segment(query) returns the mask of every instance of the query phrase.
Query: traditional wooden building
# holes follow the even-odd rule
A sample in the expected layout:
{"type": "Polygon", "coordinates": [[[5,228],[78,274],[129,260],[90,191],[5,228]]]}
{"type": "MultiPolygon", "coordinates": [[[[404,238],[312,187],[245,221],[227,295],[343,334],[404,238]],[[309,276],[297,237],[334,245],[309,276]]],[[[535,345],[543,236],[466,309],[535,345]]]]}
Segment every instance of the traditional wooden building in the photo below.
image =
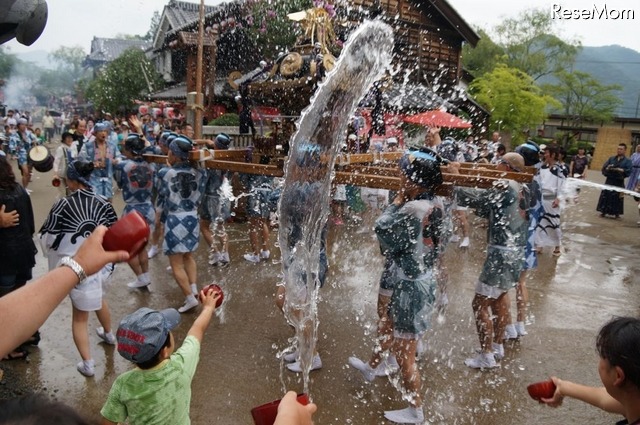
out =
{"type": "MultiPolygon", "coordinates": [[[[394,55],[394,64],[403,70],[397,74],[396,85],[390,85],[383,99],[385,109],[408,113],[444,106],[451,111],[461,109],[481,123],[488,113],[467,97],[462,77],[461,53],[463,43],[476,44],[480,37],[445,0],[350,0],[348,8],[336,1],[336,36],[342,40],[366,18],[380,17],[396,28],[394,55]]],[[[260,61],[275,62],[278,58],[262,58],[248,50],[238,52],[240,47],[249,47],[253,44],[246,32],[239,28],[229,29],[246,21],[248,10],[246,2],[240,0],[213,7],[207,7],[205,19],[206,35],[205,39],[204,80],[205,101],[217,98],[232,99],[237,90],[227,77],[234,71],[249,73],[257,67],[260,61]]],[[[198,4],[172,0],[164,9],[153,44],[153,58],[166,81],[181,85],[170,89],[172,97],[178,88],[185,87],[185,92],[195,91],[195,77],[196,37],[198,26],[198,4]]],[[[167,92],[155,94],[155,98],[169,100],[167,92]]],[[[306,96],[303,102],[308,102],[308,91],[299,91],[306,96]]],[[[260,93],[260,101],[268,101],[268,97],[260,93]]]]}
{"type": "Polygon", "coordinates": [[[91,44],[90,52],[84,60],[84,65],[93,69],[94,73],[111,62],[116,59],[126,51],[130,49],[137,49],[145,51],[151,46],[151,43],[145,40],[135,39],[118,39],[93,37],[91,44]]]}
{"type": "Polygon", "coordinates": [[[394,65],[400,68],[395,87],[391,87],[385,99],[385,107],[394,109],[398,112],[415,112],[442,106],[450,110],[461,109],[479,122],[483,122],[489,113],[467,97],[461,58],[463,42],[475,46],[479,40],[479,36],[446,0],[351,0],[352,7],[348,19],[352,26],[357,25],[366,18],[379,16],[395,28],[394,65]],[[425,96],[425,92],[431,92],[431,96],[425,96]]]}
{"type": "MultiPolygon", "coordinates": [[[[151,95],[152,99],[161,100],[185,100],[187,92],[196,91],[196,74],[197,48],[199,13],[199,4],[175,0],[171,0],[163,9],[158,28],[154,36],[152,49],[150,55],[158,70],[170,87],[164,91],[151,95]]],[[[247,44],[244,39],[246,35],[242,30],[235,31],[235,22],[244,16],[244,3],[238,1],[224,3],[217,6],[205,6],[205,31],[203,41],[203,90],[206,103],[212,103],[214,97],[234,98],[234,91],[224,83],[228,74],[233,69],[248,69],[254,66],[259,59],[248,54],[239,54],[237,46],[247,44]]]]}

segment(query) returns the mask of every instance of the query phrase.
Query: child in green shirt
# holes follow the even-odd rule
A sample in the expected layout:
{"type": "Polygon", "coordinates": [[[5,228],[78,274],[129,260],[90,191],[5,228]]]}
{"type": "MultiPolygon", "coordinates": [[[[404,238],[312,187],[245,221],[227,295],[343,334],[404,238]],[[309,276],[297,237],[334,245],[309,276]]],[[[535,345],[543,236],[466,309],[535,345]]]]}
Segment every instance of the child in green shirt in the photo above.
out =
{"type": "Polygon", "coordinates": [[[103,425],[127,422],[132,425],[141,424],[148,425],[155,424],[190,425],[189,413],[191,394],[191,384],[199,359],[201,342],[215,310],[217,301],[221,295],[212,289],[206,294],[200,291],[200,299],[204,301],[202,311],[192,326],[181,347],[174,353],[175,343],[172,331],[180,321],[180,314],[174,309],[155,311],[148,308],[142,308],[124,318],[121,322],[116,334],[118,351],[124,358],[134,363],[136,368],[119,376],[113,384],[106,402],[101,411],[103,418],[103,425]]]}

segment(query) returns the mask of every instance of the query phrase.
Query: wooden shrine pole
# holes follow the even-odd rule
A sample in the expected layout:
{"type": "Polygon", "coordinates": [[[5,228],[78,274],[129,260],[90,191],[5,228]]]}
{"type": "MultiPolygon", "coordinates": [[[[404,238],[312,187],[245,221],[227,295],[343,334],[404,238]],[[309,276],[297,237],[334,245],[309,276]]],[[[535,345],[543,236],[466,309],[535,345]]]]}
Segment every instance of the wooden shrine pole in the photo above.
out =
{"type": "Polygon", "coordinates": [[[203,75],[202,77],[203,69],[203,55],[204,33],[204,21],[205,9],[204,0],[200,0],[198,34],[197,54],[196,73],[196,88],[195,111],[194,134],[195,139],[202,139],[202,127],[203,99],[202,84],[203,86],[203,75]]]}

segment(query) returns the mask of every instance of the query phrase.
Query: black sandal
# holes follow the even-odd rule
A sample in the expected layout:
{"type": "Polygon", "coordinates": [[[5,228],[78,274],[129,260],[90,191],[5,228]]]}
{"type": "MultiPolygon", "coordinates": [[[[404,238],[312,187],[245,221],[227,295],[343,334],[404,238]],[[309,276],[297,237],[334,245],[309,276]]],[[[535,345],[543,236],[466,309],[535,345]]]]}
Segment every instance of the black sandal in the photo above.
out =
{"type": "Polygon", "coordinates": [[[41,336],[39,331],[36,331],[33,336],[28,339],[24,344],[35,346],[39,346],[38,345],[41,339],[41,336]]]}

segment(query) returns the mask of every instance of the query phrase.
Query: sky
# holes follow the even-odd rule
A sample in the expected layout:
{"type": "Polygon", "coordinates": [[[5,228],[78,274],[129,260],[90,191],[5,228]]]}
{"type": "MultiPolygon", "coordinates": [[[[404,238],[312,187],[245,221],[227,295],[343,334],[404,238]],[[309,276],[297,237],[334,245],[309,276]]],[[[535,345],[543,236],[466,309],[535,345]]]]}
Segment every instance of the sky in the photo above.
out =
{"type": "MultiPolygon", "coordinates": [[[[520,12],[529,7],[544,8],[555,18],[557,32],[567,39],[577,39],[587,46],[599,46],[616,44],[640,51],[640,3],[627,0],[598,0],[587,2],[583,0],[558,0],[554,2],[543,0],[493,0],[489,1],[467,0],[448,0],[465,21],[473,27],[491,29],[506,17],[515,17],[520,12]],[[581,18],[576,20],[571,11],[578,9],[592,12],[594,8],[598,11],[593,19],[584,19],[582,13],[577,13],[581,18]],[[608,13],[608,20],[605,14],[597,15],[605,9],[608,13]],[[566,13],[571,19],[559,19],[566,13]]],[[[42,35],[32,46],[23,46],[13,40],[6,44],[13,53],[43,50],[50,52],[62,46],[80,46],[88,52],[93,36],[108,38],[121,34],[144,34],[148,31],[154,11],[161,11],[168,0],[48,0],[49,14],[47,25],[42,35]]],[[[220,4],[222,0],[205,0],[206,5],[220,4]]]]}

